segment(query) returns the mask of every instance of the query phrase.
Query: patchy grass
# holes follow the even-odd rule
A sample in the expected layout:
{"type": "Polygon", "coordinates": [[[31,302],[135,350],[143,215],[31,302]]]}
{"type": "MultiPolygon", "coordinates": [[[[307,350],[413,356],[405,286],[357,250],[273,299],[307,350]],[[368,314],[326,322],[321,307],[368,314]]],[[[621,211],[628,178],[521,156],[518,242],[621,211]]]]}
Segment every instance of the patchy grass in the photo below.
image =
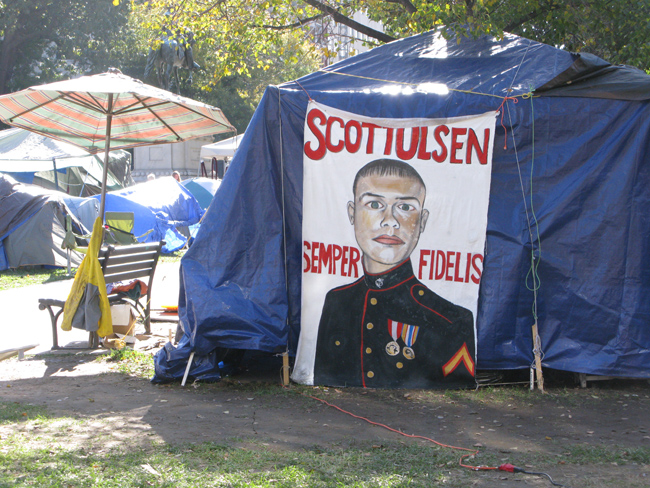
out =
{"type": "Polygon", "coordinates": [[[154,373],[153,355],[152,354],[139,351],[126,347],[118,349],[111,349],[109,354],[98,357],[96,360],[116,363],[116,370],[120,373],[142,378],[151,378],[154,373]]]}
{"type": "MultiPolygon", "coordinates": [[[[5,402],[0,409],[0,418],[14,427],[12,434],[0,436],[0,486],[25,486],[56,487],[75,486],[134,487],[151,486],[175,488],[204,487],[356,487],[415,487],[446,486],[457,488],[472,486],[499,486],[503,475],[494,471],[477,472],[459,467],[459,459],[464,452],[414,441],[395,441],[376,443],[360,442],[349,448],[314,448],[297,451],[284,450],[263,438],[239,438],[225,439],[219,443],[210,442],[174,445],[158,441],[135,444],[135,440],[124,440],[116,447],[108,447],[112,429],[105,430],[107,439],[96,439],[85,444],[69,442],[74,433],[98,432],[103,430],[98,422],[110,424],[111,419],[89,419],[47,418],[38,408],[5,402]],[[37,416],[25,421],[21,411],[28,411],[37,416]]],[[[567,448],[560,464],[575,465],[647,464],[650,459],[650,448],[625,449],[615,446],[575,446],[567,448]]],[[[510,453],[507,461],[520,467],[533,460],[539,471],[558,465],[557,454],[510,453]]],[[[503,454],[495,451],[482,453],[466,460],[468,464],[496,466],[504,462],[503,454]]],[[[532,479],[530,475],[510,474],[509,479],[526,483],[532,479]]],[[[579,486],[620,486],[600,483],[579,486]]]]}
{"type": "Polygon", "coordinates": [[[187,249],[185,248],[170,254],[161,254],[159,258],[159,262],[168,263],[175,263],[180,262],[181,259],[184,255],[187,249]]]}
{"type": "Polygon", "coordinates": [[[76,269],[71,269],[71,276],[67,276],[67,270],[59,268],[54,269],[50,268],[44,268],[40,266],[30,266],[13,269],[9,269],[0,272],[0,290],[5,290],[33,285],[44,284],[56,281],[67,280],[71,280],[76,273],[76,269]]]}
{"type": "Polygon", "coordinates": [[[29,404],[24,404],[9,402],[0,402],[0,425],[3,424],[23,422],[30,420],[38,419],[41,420],[47,418],[47,411],[42,407],[29,404]]]}
{"type": "MultiPolygon", "coordinates": [[[[70,277],[67,274],[67,270],[63,268],[46,268],[42,266],[27,266],[19,268],[0,271],[0,291],[5,290],[33,285],[50,283],[55,281],[72,280],[76,274],[77,268],[72,268],[70,277]]],[[[186,252],[186,248],[171,254],[161,255],[158,261],[164,263],[178,263],[186,252]]]]}

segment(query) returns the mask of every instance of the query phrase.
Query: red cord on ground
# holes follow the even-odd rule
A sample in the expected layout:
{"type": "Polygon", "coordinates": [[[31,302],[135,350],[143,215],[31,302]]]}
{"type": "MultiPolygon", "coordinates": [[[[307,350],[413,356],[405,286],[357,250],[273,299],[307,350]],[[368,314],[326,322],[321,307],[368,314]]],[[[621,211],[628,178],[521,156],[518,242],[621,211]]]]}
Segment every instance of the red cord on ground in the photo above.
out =
{"type": "Polygon", "coordinates": [[[463,460],[468,457],[478,454],[478,450],[444,444],[427,437],[418,435],[407,434],[384,424],[372,421],[364,417],[354,414],[324,400],[314,396],[301,393],[303,395],[320,402],[341,412],[376,426],[384,428],[390,431],[406,437],[415,438],[426,440],[441,447],[468,452],[461,456],[459,462],[459,466],[476,471],[498,470],[513,473],[520,473],[547,477],[554,486],[562,487],[566,486],[554,481],[547,473],[539,472],[530,472],[508,463],[503,464],[497,467],[483,466],[475,466],[463,464],[463,460]]]}
{"type": "Polygon", "coordinates": [[[381,423],[375,422],[361,416],[354,414],[326,401],[311,395],[305,395],[341,412],[374,425],[381,427],[406,437],[422,439],[430,442],[442,447],[457,450],[466,451],[469,453],[462,456],[459,461],[459,466],[476,471],[483,470],[497,470],[497,467],[479,466],[475,466],[463,464],[464,458],[478,454],[478,450],[444,444],[427,437],[423,436],[405,433],[381,423]]]}

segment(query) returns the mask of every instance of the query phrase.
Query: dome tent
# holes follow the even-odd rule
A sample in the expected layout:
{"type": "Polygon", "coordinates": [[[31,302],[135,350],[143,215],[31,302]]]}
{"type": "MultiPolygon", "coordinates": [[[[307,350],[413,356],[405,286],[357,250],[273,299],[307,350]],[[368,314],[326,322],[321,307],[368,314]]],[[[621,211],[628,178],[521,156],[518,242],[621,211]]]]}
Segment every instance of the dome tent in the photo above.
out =
{"type": "Polygon", "coordinates": [[[301,325],[303,131],[310,98],[328,106],[373,117],[452,117],[502,110],[496,128],[485,254],[478,301],[477,328],[477,367],[481,369],[527,369],[533,360],[531,324],[538,323],[544,355],[543,365],[564,371],[643,378],[650,378],[650,301],[649,230],[650,172],[646,163],[650,158],[650,77],[634,68],[611,65],[591,55],[574,54],[516,36],[447,39],[434,31],[387,44],[291,82],[267,89],[190,251],[182,259],[179,315],[185,334],[176,349],[169,344],[156,357],[156,380],[181,379],[191,352],[195,354],[189,377],[212,379],[219,378],[217,348],[251,349],[272,352],[296,352],[301,325]]]}

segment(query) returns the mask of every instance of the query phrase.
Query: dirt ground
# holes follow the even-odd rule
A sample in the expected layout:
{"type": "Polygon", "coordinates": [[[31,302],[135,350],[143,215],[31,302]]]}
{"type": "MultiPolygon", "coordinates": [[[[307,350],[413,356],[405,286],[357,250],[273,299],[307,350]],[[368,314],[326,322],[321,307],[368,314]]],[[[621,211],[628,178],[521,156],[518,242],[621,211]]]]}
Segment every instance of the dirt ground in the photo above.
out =
{"type": "MultiPolygon", "coordinates": [[[[145,379],[126,376],[116,371],[111,363],[96,361],[97,354],[39,354],[20,361],[15,358],[0,362],[0,400],[44,406],[53,414],[93,420],[93,432],[71,430],[68,442],[84,444],[103,433],[102,447],[106,450],[123,444],[136,445],[158,440],[173,444],[206,441],[279,449],[299,450],[319,447],[341,447],[395,441],[426,443],[419,439],[409,439],[341,412],[306,395],[316,396],[355,414],[409,433],[428,437],[442,443],[496,453],[504,463],[514,454],[523,455],[549,454],[558,461],[545,466],[525,465],[526,470],[548,472],[555,481],[571,488],[582,486],[650,486],[650,466],[646,464],[605,462],[582,465],[573,464],[566,452],[567,446],[586,445],[621,451],[650,447],[650,386],[647,381],[602,381],[590,383],[587,389],[565,384],[551,385],[548,394],[529,392],[525,386],[503,388],[502,392],[483,394],[481,388],[475,392],[451,393],[409,390],[316,389],[293,386],[287,390],[280,389],[281,360],[273,357],[253,357],[245,359],[240,373],[218,383],[186,385],[155,385],[145,379]]],[[[498,472],[479,472],[471,486],[552,486],[546,478],[498,472]]],[[[0,426],[0,436],[8,435],[8,429],[22,428],[15,425],[0,426]]]]}

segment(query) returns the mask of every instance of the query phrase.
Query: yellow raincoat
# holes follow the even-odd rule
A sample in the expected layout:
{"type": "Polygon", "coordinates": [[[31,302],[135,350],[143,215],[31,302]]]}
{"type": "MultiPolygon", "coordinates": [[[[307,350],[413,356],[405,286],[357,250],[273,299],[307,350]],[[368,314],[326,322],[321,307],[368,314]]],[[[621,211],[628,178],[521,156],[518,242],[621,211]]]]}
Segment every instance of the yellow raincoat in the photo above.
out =
{"type": "Polygon", "coordinates": [[[90,331],[96,331],[101,338],[113,333],[110,306],[107,295],[105,281],[98,258],[103,237],[102,218],[98,217],[94,224],[91,238],[87,253],[77,271],[72,288],[65,304],[63,320],[61,326],[63,330],[69,331],[73,326],[90,331]]]}

